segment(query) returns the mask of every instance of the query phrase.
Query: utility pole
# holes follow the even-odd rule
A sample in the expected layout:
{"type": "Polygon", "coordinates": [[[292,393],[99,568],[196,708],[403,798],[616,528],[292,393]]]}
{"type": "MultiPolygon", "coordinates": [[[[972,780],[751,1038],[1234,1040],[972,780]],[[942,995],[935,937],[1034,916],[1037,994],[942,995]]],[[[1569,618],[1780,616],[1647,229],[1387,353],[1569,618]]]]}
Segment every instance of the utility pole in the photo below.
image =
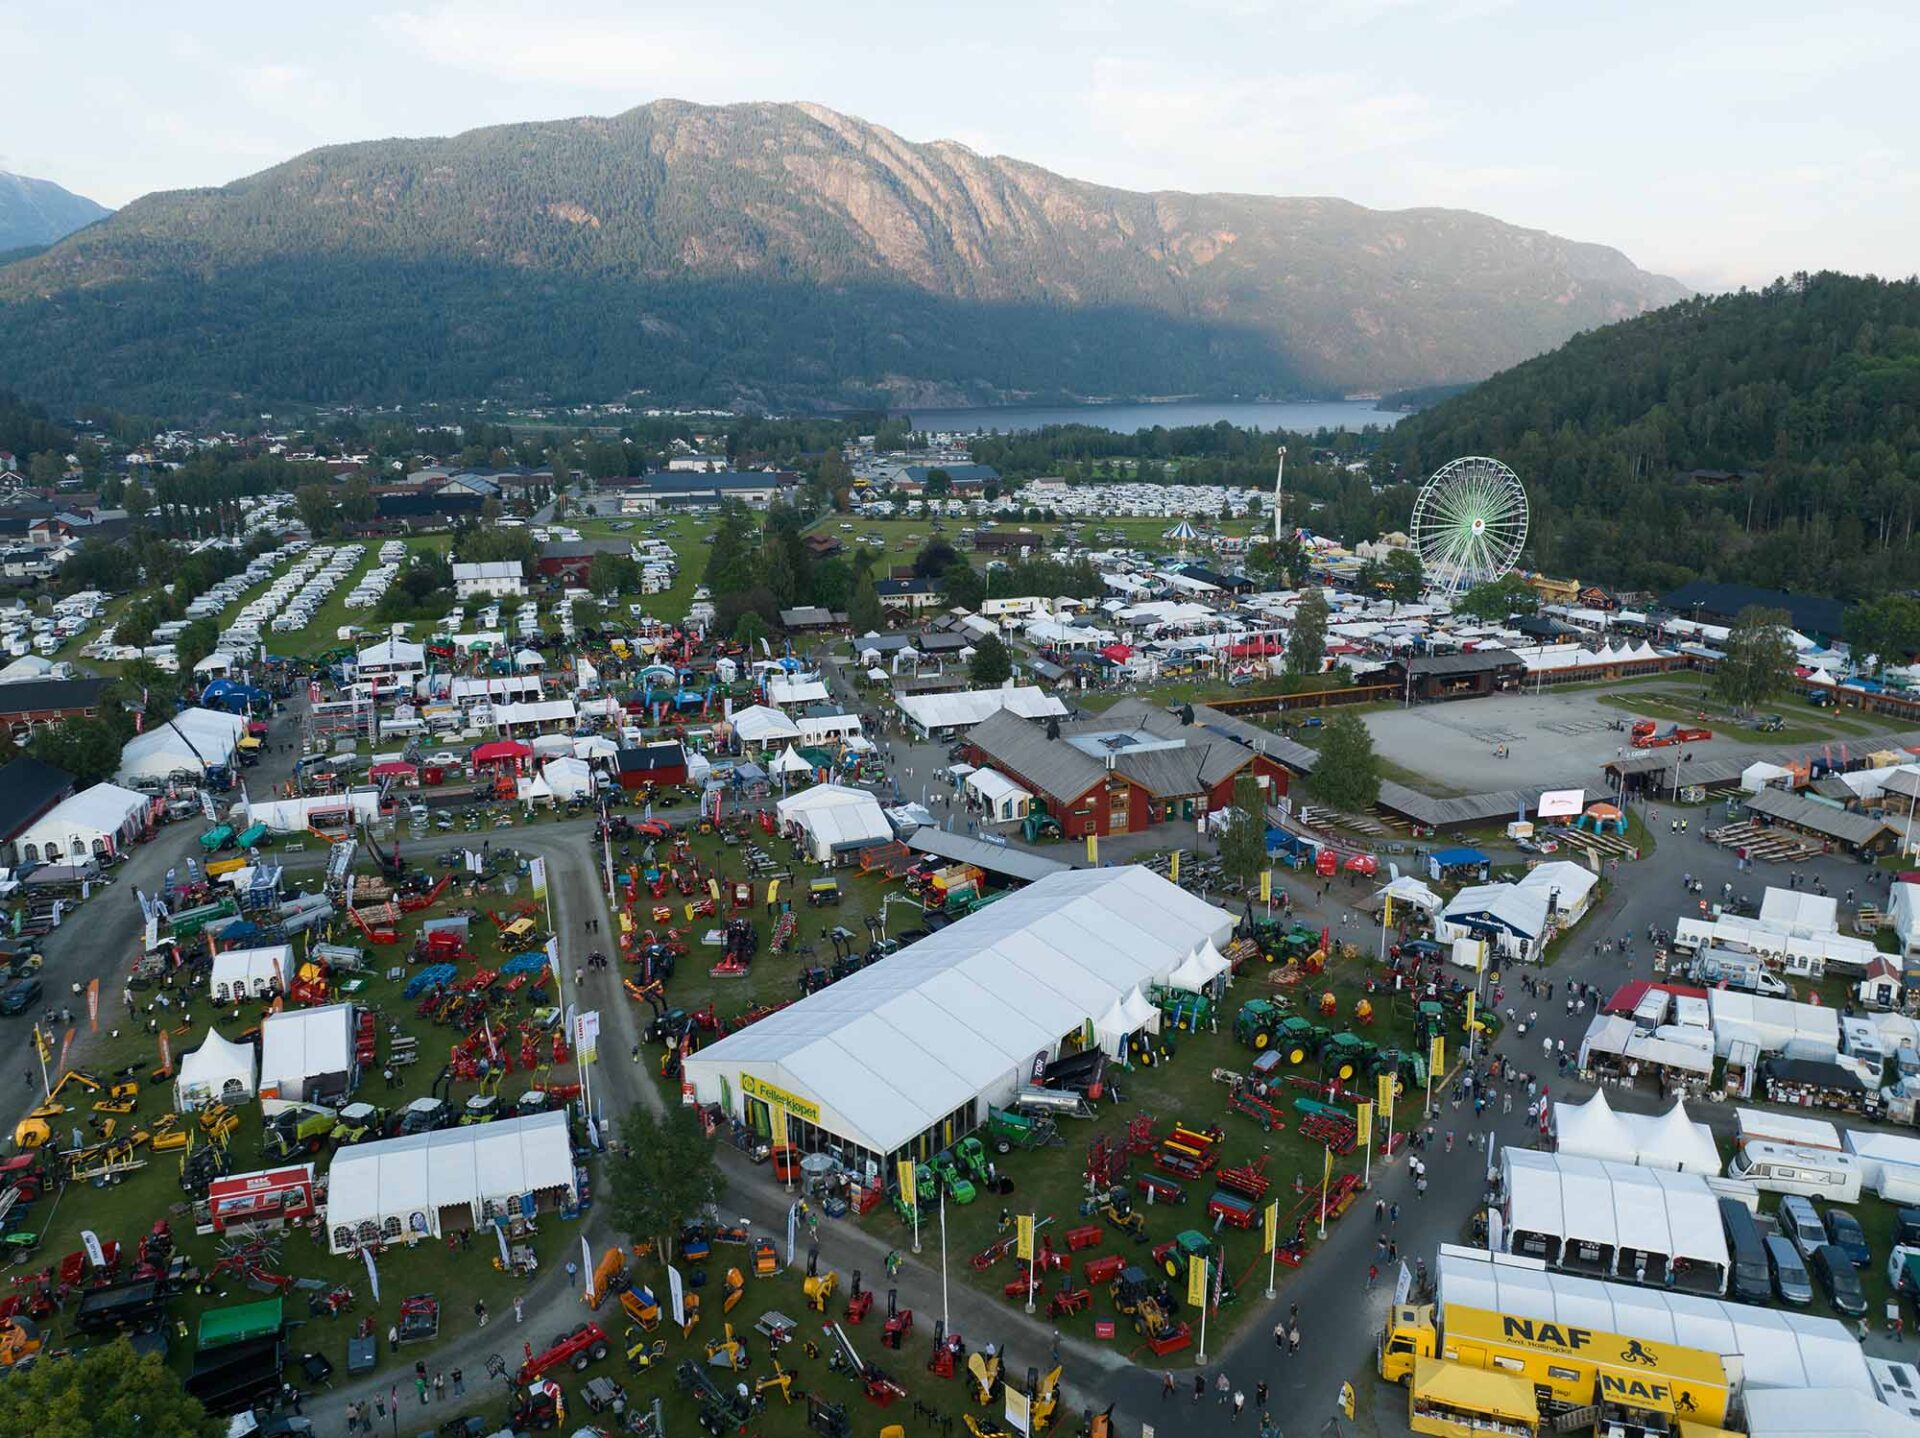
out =
{"type": "Polygon", "coordinates": [[[1286,445],[1278,446],[1278,459],[1274,495],[1274,525],[1273,536],[1276,547],[1283,541],[1283,487],[1284,463],[1287,452],[1286,445]]]}

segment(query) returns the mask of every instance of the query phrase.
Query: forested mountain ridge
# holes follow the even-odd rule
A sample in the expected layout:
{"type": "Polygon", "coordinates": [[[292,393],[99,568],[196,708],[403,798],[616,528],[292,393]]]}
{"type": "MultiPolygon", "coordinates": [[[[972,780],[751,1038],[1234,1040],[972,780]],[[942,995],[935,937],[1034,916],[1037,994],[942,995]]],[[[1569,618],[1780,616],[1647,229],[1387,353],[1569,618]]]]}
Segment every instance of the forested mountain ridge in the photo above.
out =
{"type": "Polygon", "coordinates": [[[108,209],[51,181],[16,175],[0,169],[0,253],[49,244],[111,213],[108,209]]]}
{"type": "Polygon", "coordinates": [[[672,399],[904,403],[1107,395],[1323,393],[1473,380],[1589,328],[1678,298],[1685,288],[1637,269],[1619,253],[1453,210],[1374,211],[1334,199],[1130,192],[1088,184],[946,142],[919,144],[815,105],[758,104],[711,108],[665,100],[618,115],[323,148],[222,188],[150,195],[82,234],[0,272],[0,374],[47,397],[177,409],[240,390],[259,399],[371,400],[530,395],[608,399],[639,389],[672,399]]]}
{"type": "Polygon", "coordinates": [[[1535,504],[1529,562],[1555,575],[1655,590],[1694,575],[1852,598],[1920,585],[1920,548],[1912,543],[1920,496],[1920,283],[1821,274],[1780,281],[1760,291],[1697,299],[1589,333],[1398,424],[1384,440],[1384,453],[1402,478],[1425,475],[1456,454],[1487,453],[1512,465],[1535,504]]]}

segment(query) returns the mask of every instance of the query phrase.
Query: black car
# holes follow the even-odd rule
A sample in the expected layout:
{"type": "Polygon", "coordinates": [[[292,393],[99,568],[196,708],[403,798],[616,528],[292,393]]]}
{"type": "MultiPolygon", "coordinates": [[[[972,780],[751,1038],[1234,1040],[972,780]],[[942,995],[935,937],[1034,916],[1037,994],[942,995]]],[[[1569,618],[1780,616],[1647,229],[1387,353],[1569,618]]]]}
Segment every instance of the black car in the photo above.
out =
{"type": "Polygon", "coordinates": [[[30,976],[16,979],[0,991],[0,1015],[21,1015],[38,1002],[43,992],[42,982],[37,978],[30,976]]]}
{"type": "Polygon", "coordinates": [[[1847,1253],[1836,1244],[1828,1243],[1816,1246],[1809,1259],[1809,1266],[1834,1309],[1843,1315],[1857,1317],[1865,1315],[1868,1307],[1863,1287],[1847,1253]]]}
{"type": "Polygon", "coordinates": [[[1844,1251],[1855,1268],[1865,1269],[1872,1261],[1871,1251],[1862,1227],[1853,1214],[1845,1209],[1831,1208],[1824,1214],[1829,1241],[1844,1251]]]}

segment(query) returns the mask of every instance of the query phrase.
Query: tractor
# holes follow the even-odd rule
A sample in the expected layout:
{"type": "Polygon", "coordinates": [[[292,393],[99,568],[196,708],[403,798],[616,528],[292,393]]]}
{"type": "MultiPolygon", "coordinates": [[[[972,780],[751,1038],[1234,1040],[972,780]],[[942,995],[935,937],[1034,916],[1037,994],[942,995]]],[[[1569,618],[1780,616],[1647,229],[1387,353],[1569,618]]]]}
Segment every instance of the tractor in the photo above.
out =
{"type": "Polygon", "coordinates": [[[1297,1068],[1317,1056],[1330,1036],[1328,1030],[1298,1016],[1284,1018],[1274,1031],[1271,1042],[1273,1050],[1290,1066],[1297,1068]]]}
{"type": "Polygon", "coordinates": [[[1321,1051],[1320,1062],[1323,1076],[1345,1083],[1370,1070],[1375,1051],[1373,1046],[1352,1033],[1343,1032],[1329,1037],[1321,1051]]]}
{"type": "Polygon", "coordinates": [[[1273,1044],[1275,1034],[1286,1018],[1284,1010],[1274,1000],[1254,999],[1243,1004],[1234,1019],[1233,1034],[1237,1042],[1256,1051],[1263,1051],[1273,1044]]]}
{"type": "Polygon", "coordinates": [[[964,1205],[973,1202],[976,1196],[975,1185],[962,1173],[952,1154],[940,1154],[933,1159],[931,1166],[934,1176],[950,1197],[958,1204],[964,1205]]]}

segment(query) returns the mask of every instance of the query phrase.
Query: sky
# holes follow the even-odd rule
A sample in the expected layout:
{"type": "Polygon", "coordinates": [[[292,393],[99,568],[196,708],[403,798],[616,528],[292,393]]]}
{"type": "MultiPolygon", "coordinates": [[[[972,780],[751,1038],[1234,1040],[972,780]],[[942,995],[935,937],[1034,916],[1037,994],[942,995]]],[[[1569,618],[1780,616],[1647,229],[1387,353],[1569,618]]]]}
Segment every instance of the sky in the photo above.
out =
{"type": "Polygon", "coordinates": [[[1920,5],[1883,0],[1822,11],[1758,0],[1616,0],[1594,7],[1548,0],[977,0],[964,4],[708,0],[700,5],[492,0],[329,0],[325,5],[104,0],[61,6],[0,2],[0,55],[7,57],[8,123],[0,129],[0,169],[45,178],[115,207],[152,190],[223,184],[319,145],[617,111],[667,96],[702,103],[809,99],[886,126],[910,140],[948,139],[1116,187],[1338,196],[1372,207],[1454,206],[1622,250],[1639,265],[1708,290],[1755,284],[1804,268],[1906,276],[1920,267],[1920,145],[1909,93],[1920,48],[1920,5]]]}

